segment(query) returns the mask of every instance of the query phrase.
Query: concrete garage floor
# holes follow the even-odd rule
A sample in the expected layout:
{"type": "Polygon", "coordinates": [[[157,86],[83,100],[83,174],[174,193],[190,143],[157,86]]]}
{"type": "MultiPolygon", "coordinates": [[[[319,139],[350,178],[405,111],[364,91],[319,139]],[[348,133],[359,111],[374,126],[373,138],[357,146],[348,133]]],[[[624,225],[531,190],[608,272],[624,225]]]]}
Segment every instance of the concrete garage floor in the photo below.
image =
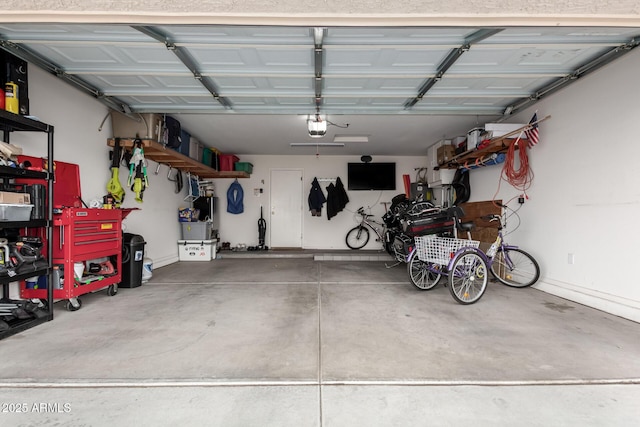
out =
{"type": "Polygon", "coordinates": [[[424,293],[410,285],[404,266],[387,269],[384,261],[316,261],[312,258],[225,257],[211,262],[181,262],[155,270],[151,281],[139,288],[123,289],[113,298],[102,292],[84,296],[81,310],[68,313],[57,303],[54,321],[0,341],[0,425],[145,426],[470,426],[637,426],[640,408],[640,325],[533,289],[513,289],[493,282],[479,303],[465,307],[456,303],[443,285],[424,293]]]}

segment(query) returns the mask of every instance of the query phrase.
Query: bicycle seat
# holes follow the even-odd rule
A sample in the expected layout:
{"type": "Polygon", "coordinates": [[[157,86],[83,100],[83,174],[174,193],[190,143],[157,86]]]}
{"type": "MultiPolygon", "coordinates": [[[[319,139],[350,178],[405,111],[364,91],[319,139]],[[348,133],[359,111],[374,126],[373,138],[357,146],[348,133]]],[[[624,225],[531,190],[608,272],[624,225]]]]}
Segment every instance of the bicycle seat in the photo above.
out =
{"type": "Polygon", "coordinates": [[[475,229],[475,224],[473,221],[469,221],[467,222],[462,222],[458,223],[458,229],[462,230],[463,231],[473,231],[471,230],[475,229]]]}

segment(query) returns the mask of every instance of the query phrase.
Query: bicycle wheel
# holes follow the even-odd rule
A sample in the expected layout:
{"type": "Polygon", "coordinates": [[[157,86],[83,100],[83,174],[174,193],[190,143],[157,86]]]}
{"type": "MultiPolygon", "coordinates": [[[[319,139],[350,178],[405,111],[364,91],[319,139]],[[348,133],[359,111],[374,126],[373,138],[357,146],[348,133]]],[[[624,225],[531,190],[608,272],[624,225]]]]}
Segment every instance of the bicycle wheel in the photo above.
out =
{"type": "Polygon", "coordinates": [[[488,281],[487,267],[486,263],[476,250],[466,250],[456,257],[448,274],[448,281],[450,293],[457,302],[465,305],[477,302],[485,292],[488,281]]]}
{"type": "Polygon", "coordinates": [[[362,226],[356,226],[347,233],[346,238],[346,242],[347,246],[351,249],[360,249],[364,247],[368,243],[370,235],[368,229],[362,226]]]}
{"type": "Polygon", "coordinates": [[[436,286],[442,275],[429,270],[429,263],[419,259],[415,250],[410,256],[407,265],[407,270],[412,284],[421,290],[428,290],[432,289],[436,286]]]}
{"type": "Polygon", "coordinates": [[[500,282],[508,286],[520,288],[531,286],[539,279],[540,273],[540,269],[536,260],[529,254],[521,249],[511,248],[506,248],[497,252],[490,269],[494,277],[500,282]]]}

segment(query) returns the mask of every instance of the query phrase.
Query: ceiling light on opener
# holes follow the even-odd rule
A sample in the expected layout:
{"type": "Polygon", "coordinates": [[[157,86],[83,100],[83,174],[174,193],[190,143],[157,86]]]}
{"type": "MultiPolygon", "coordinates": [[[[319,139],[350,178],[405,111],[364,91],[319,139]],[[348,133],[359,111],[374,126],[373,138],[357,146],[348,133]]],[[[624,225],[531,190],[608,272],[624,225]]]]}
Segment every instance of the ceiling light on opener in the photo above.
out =
{"type": "Polygon", "coordinates": [[[313,138],[318,138],[322,137],[326,134],[327,128],[327,121],[322,119],[318,113],[316,116],[307,120],[308,130],[309,136],[313,138]]]}

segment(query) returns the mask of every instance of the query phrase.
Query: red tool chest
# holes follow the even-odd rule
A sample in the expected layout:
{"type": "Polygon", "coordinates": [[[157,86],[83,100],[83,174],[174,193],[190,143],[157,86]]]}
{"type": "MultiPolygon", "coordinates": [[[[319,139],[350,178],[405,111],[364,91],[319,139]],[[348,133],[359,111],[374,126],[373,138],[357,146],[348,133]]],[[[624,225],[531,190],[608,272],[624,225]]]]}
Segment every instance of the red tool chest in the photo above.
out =
{"type": "MultiPolygon", "coordinates": [[[[117,285],[121,282],[122,258],[122,227],[123,211],[119,209],[62,208],[60,213],[54,215],[53,226],[53,265],[62,265],[64,270],[64,283],[62,289],[57,289],[54,283],[54,299],[68,299],[67,309],[74,311],[81,307],[78,296],[104,288],[108,288],[108,295],[114,295],[117,291],[117,285]],[[74,263],[106,258],[110,259],[115,270],[112,274],[91,274],[81,281],[74,278],[74,263]]],[[[29,289],[21,287],[21,298],[46,298],[46,289],[29,289]]]]}

